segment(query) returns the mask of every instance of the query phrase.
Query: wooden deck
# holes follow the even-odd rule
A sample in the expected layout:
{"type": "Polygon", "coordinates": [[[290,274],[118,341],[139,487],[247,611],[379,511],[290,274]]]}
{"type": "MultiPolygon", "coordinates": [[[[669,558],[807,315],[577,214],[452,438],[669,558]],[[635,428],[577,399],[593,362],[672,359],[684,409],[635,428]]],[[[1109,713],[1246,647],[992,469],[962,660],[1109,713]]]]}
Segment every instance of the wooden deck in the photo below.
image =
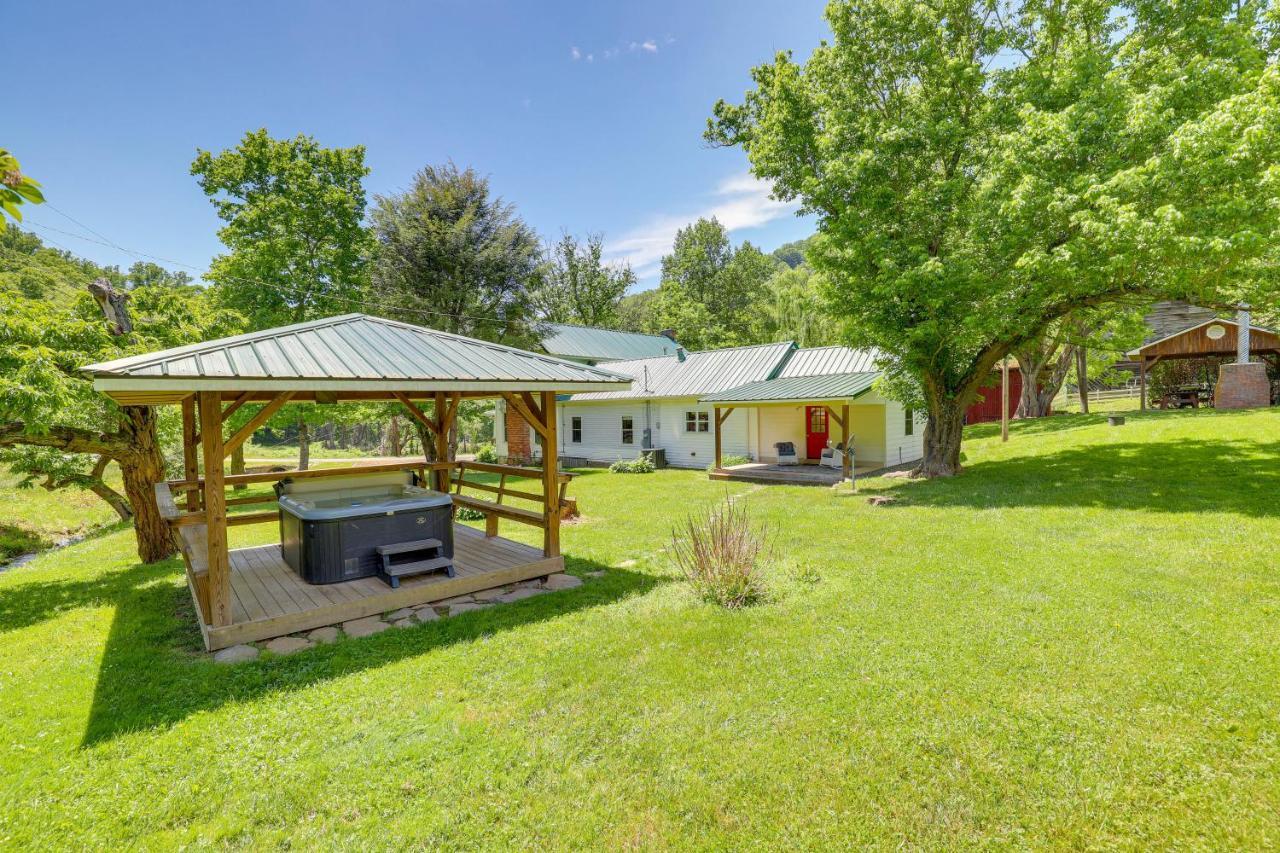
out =
{"type": "MultiPolygon", "coordinates": [[[[768,484],[779,484],[831,486],[842,481],[842,473],[840,469],[811,464],[781,465],[762,463],[747,463],[712,471],[709,475],[711,480],[729,480],[768,484]]],[[[854,477],[865,475],[879,469],[879,466],[871,465],[855,466],[854,477]]]]}
{"type": "Polygon", "coordinates": [[[455,578],[449,578],[442,573],[403,579],[397,590],[375,577],[327,585],[307,584],[285,564],[278,543],[230,551],[232,602],[232,625],[217,627],[200,624],[208,649],[215,650],[239,643],[262,640],[406,607],[418,605],[557,572],[563,570],[563,557],[545,558],[539,549],[498,537],[486,538],[482,532],[464,525],[455,525],[455,578]]]}

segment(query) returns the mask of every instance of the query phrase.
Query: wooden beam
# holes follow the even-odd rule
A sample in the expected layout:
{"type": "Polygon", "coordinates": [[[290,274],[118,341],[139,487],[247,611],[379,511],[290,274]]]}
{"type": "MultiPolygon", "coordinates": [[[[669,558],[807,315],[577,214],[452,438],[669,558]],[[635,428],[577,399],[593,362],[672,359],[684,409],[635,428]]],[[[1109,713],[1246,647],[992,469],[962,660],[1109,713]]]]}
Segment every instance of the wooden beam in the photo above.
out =
{"type": "Polygon", "coordinates": [[[412,418],[423,425],[433,435],[440,431],[440,426],[436,420],[428,417],[407,395],[401,392],[394,392],[396,398],[408,412],[412,418]]]}
{"type": "MultiPolygon", "coordinates": [[[[722,424],[726,421],[731,414],[735,411],[735,407],[730,407],[723,410],[723,414],[718,414],[717,416],[722,424]]],[[[719,407],[715,411],[720,412],[719,407]]]]}
{"type": "Polygon", "coordinates": [[[721,416],[721,409],[715,406],[714,411],[714,455],[713,470],[720,470],[722,467],[722,426],[724,421],[721,416]]]}
{"type": "Polygon", "coordinates": [[[221,408],[216,392],[201,392],[199,401],[203,455],[205,463],[203,499],[207,521],[206,539],[207,545],[208,596],[211,626],[219,627],[232,624],[231,590],[223,464],[225,457],[221,426],[221,408]]]}
{"type": "Polygon", "coordinates": [[[1145,411],[1147,408],[1147,381],[1146,377],[1147,371],[1147,359],[1144,355],[1140,363],[1139,377],[1140,381],[1140,410],[1145,411]]]}
{"type": "Polygon", "coordinates": [[[221,417],[221,421],[224,423],[237,411],[244,405],[249,402],[252,396],[252,392],[245,392],[238,397],[222,410],[221,417]]]}
{"type": "Polygon", "coordinates": [[[544,556],[549,558],[559,556],[560,552],[560,502],[558,484],[558,457],[556,403],[555,392],[542,392],[541,411],[544,418],[546,433],[543,439],[542,448],[544,502],[544,556]]]}
{"type": "Polygon", "coordinates": [[[544,411],[531,392],[521,392],[520,397],[525,403],[529,410],[537,421],[544,424],[546,423],[546,417],[544,411]]]}
{"type": "MultiPolygon", "coordinates": [[[[268,402],[243,426],[229,439],[225,443],[223,447],[224,457],[229,455],[240,446],[284,405],[292,399],[294,392],[286,391],[279,394],[272,400],[268,402]]],[[[221,440],[221,427],[219,422],[219,437],[221,440]]]]}
{"type": "Polygon", "coordinates": [[[841,416],[838,421],[841,427],[842,463],[842,477],[850,482],[851,488],[856,490],[853,471],[853,452],[851,447],[849,430],[850,422],[850,406],[846,403],[841,406],[841,416]]]}
{"type": "Polygon", "coordinates": [[[536,415],[531,411],[524,400],[512,393],[504,393],[503,397],[522,417],[535,431],[539,436],[545,440],[547,436],[547,425],[536,415]]]}
{"type": "MultiPolygon", "coordinates": [[[[845,425],[845,419],[838,415],[834,408],[830,406],[825,406],[828,413],[828,417],[844,430],[845,425]]],[[[847,404],[842,408],[847,411],[847,404]]]]}
{"type": "MultiPolygon", "coordinates": [[[[1002,361],[1002,366],[1001,431],[1002,441],[1007,442],[1009,434],[1008,429],[1009,412],[1008,399],[1009,378],[1008,363],[1008,355],[1002,361]]],[[[1022,378],[1026,382],[1026,376],[1022,378]]]]}
{"type": "Polygon", "coordinates": [[[227,520],[228,526],[240,526],[266,522],[272,522],[279,519],[279,514],[278,510],[272,510],[250,513],[242,513],[230,515],[227,520]]]}
{"type": "MultiPolygon", "coordinates": [[[[321,468],[302,471],[294,470],[223,476],[224,485],[249,484],[275,482],[287,479],[308,479],[366,473],[377,473],[401,470],[436,470],[441,468],[448,469],[452,467],[451,463],[430,463],[422,461],[414,461],[352,466],[337,468],[321,468]]],[[[168,485],[175,491],[204,485],[204,479],[169,481],[168,485]]],[[[540,476],[540,472],[533,470],[530,476],[540,476]]]]}
{"type": "MultiPolygon", "coordinates": [[[[197,427],[196,407],[194,395],[183,399],[181,406],[183,426],[183,443],[184,477],[188,480],[195,480],[199,478],[198,448],[199,442],[197,427]]],[[[186,507],[188,511],[197,511],[201,505],[198,488],[189,488],[186,493],[186,507]]]]}

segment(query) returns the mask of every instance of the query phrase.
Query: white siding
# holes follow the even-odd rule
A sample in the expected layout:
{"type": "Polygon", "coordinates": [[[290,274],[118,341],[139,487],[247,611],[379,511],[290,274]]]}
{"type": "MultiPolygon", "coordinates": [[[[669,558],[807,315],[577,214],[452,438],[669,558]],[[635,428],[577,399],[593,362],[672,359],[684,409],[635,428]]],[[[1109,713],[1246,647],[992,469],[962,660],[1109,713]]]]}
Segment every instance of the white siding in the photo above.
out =
{"type": "MultiPolygon", "coordinates": [[[[660,400],[648,402],[637,400],[592,403],[563,402],[558,407],[561,455],[584,457],[597,463],[636,458],[642,449],[645,425],[651,427],[653,447],[665,449],[668,464],[677,467],[700,468],[710,464],[714,457],[714,407],[700,405],[693,399],[685,401],[660,400]],[[687,411],[707,412],[709,419],[708,432],[685,433],[685,415],[687,411]],[[621,442],[621,423],[623,415],[632,417],[634,426],[634,443],[626,446],[621,442]],[[575,416],[582,418],[582,443],[572,442],[572,420],[575,416]]],[[[731,413],[722,430],[722,447],[725,454],[749,455],[749,409],[739,409],[731,413]]]]}
{"type": "Polygon", "coordinates": [[[885,406],[886,414],[885,446],[887,451],[883,462],[887,466],[894,466],[920,459],[923,455],[923,438],[925,419],[922,412],[915,412],[913,434],[906,435],[905,410],[902,404],[888,399],[885,406]]]}
{"type": "MultiPolygon", "coordinates": [[[[660,429],[655,431],[655,444],[665,448],[668,464],[677,467],[702,468],[714,462],[714,406],[700,405],[695,399],[683,400],[664,400],[655,404],[655,409],[660,412],[660,429]],[[708,432],[686,432],[686,412],[708,412],[708,432]]],[[[748,430],[748,409],[739,408],[731,413],[722,428],[722,452],[726,455],[749,455],[748,430]]]]}

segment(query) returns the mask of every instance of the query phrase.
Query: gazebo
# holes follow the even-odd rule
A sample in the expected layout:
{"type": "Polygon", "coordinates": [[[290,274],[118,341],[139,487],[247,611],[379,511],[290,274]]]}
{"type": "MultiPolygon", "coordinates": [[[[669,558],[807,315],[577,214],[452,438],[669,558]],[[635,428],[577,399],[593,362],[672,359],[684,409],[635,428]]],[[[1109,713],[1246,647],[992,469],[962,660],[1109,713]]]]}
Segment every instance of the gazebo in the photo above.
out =
{"type": "Polygon", "coordinates": [[[1151,368],[1163,360],[1197,359],[1210,357],[1235,358],[1235,364],[1224,364],[1215,393],[1215,405],[1220,408],[1234,408],[1269,405],[1270,390],[1264,365],[1249,359],[1255,356],[1280,368],[1280,334],[1273,330],[1252,324],[1248,310],[1241,309],[1235,320],[1213,317],[1147,342],[1126,354],[1139,364],[1140,394],[1140,408],[1148,408],[1147,376],[1151,368]]]}
{"type": "Polygon", "coordinates": [[[606,370],[483,341],[360,314],[349,314],[85,366],[97,389],[122,405],[178,405],[183,417],[183,479],[156,484],[157,500],[185,560],[188,581],[206,647],[211,650],[273,637],[542,576],[563,569],[558,531],[569,475],[558,471],[556,394],[625,388],[632,380],[606,370]],[[453,491],[453,504],[478,510],[487,518],[484,532],[455,523],[455,576],[434,575],[406,578],[395,588],[374,577],[322,585],[307,584],[283,562],[279,545],[229,550],[227,527],[277,521],[277,510],[228,514],[228,506],[264,503],[272,498],[226,496],[228,486],[414,469],[439,492],[453,491]],[[224,474],[225,460],[286,403],[332,404],[345,401],[396,401],[431,434],[435,461],[234,475],[224,474]],[[462,399],[500,398],[529,422],[542,443],[542,469],[456,461],[451,455],[449,435],[462,399]],[[542,550],[497,536],[499,519],[542,528],[542,550]],[[224,425],[232,414],[250,404],[262,404],[249,420],[228,436],[224,425]],[[469,470],[497,476],[497,482],[466,479],[469,470]],[[537,511],[503,502],[512,498],[537,503],[537,511]],[[520,479],[539,482],[539,492],[519,489],[520,479]],[[464,487],[495,496],[490,500],[462,493],[464,487]]]}

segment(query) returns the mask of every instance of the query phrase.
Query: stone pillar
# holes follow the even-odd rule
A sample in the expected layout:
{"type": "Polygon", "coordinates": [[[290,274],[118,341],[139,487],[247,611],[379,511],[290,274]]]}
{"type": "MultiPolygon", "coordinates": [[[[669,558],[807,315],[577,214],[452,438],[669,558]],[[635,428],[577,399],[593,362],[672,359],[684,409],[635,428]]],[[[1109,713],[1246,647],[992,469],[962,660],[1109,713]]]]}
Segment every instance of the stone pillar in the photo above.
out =
{"type": "Polygon", "coordinates": [[[1247,306],[1242,306],[1237,313],[1237,359],[1235,363],[1222,364],[1215,392],[1215,407],[1221,409],[1236,409],[1262,407],[1270,405],[1270,386],[1265,364],[1261,362],[1250,362],[1250,313],[1247,306]]]}

